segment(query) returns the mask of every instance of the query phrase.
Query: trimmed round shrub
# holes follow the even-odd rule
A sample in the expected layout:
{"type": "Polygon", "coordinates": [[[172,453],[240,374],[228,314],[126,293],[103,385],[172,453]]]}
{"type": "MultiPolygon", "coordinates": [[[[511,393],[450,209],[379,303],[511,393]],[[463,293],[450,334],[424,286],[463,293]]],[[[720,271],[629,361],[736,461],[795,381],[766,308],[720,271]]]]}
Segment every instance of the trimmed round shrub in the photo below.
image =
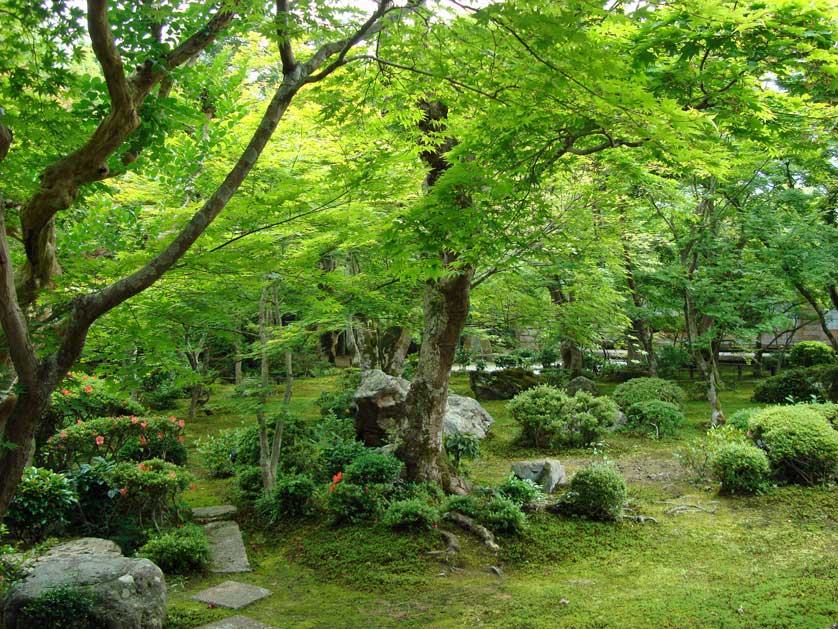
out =
{"type": "Polygon", "coordinates": [[[146,558],[157,564],[165,574],[186,574],[203,570],[209,562],[210,552],[209,543],[203,528],[193,524],[186,525],[153,535],[149,539],[138,551],[137,556],[146,558]]]}
{"type": "Polygon", "coordinates": [[[810,485],[831,480],[838,472],[838,433],[815,407],[806,404],[786,407],[775,407],[761,410],[752,416],[749,426],[755,443],[766,451],[775,478],[789,482],[810,485]]]}
{"type": "Polygon", "coordinates": [[[803,341],[794,345],[788,357],[788,364],[792,367],[809,367],[824,364],[830,364],[836,362],[836,355],[834,350],[828,345],[822,342],[816,341],[803,341]]]}
{"type": "Polygon", "coordinates": [[[411,529],[416,530],[436,528],[440,518],[438,510],[417,498],[390,503],[383,517],[383,523],[389,527],[396,529],[411,529]]]}
{"type": "Polygon", "coordinates": [[[632,405],[642,402],[657,400],[668,402],[682,408],[685,400],[685,391],[675,383],[660,378],[648,377],[642,377],[629,380],[617,386],[613,394],[613,399],[623,411],[627,411],[632,405]]]}
{"type": "Polygon", "coordinates": [[[739,410],[730,415],[726,419],[726,424],[744,432],[748,432],[750,418],[760,409],[756,408],[748,408],[739,410]]]}
{"type": "Polygon", "coordinates": [[[660,400],[650,400],[632,404],[626,411],[627,422],[626,429],[648,433],[654,438],[674,435],[678,428],[683,422],[684,416],[680,408],[675,404],[660,400]]]}
{"type": "Polygon", "coordinates": [[[96,611],[99,601],[97,596],[91,590],[66,585],[47,589],[21,608],[18,621],[19,626],[40,627],[47,629],[96,629],[102,626],[102,619],[97,616],[96,611]]]}
{"type": "Polygon", "coordinates": [[[838,365],[819,365],[807,368],[788,369],[777,375],[767,378],[756,385],[752,399],[757,402],[773,404],[784,404],[817,401],[825,401],[838,402],[838,365]]]}
{"type": "Polygon", "coordinates": [[[139,524],[158,526],[179,520],[179,505],[182,493],[195,478],[183,468],[159,459],[152,459],[144,462],[119,462],[107,471],[106,479],[117,500],[116,507],[119,513],[136,517],[139,524]]]}
{"type": "Polygon", "coordinates": [[[526,445],[537,447],[581,447],[598,440],[605,430],[614,420],[619,411],[616,404],[606,396],[596,397],[584,391],[579,391],[572,396],[557,388],[547,385],[540,385],[519,394],[507,404],[512,417],[522,426],[521,442],[526,445]]]}
{"type": "Polygon", "coordinates": [[[278,479],[275,487],[270,491],[262,494],[256,502],[256,510],[263,522],[272,525],[284,520],[302,517],[310,513],[312,500],[316,490],[315,482],[306,475],[284,476],[278,479]]]}
{"type": "Polygon", "coordinates": [[[391,455],[382,454],[370,451],[366,451],[355,459],[345,470],[345,477],[348,482],[360,485],[375,484],[392,484],[398,479],[404,467],[403,462],[391,455]]]}
{"type": "Polygon", "coordinates": [[[500,494],[508,498],[517,504],[521,505],[542,499],[544,495],[539,485],[530,479],[520,479],[511,472],[504,481],[499,485],[497,489],[500,494]]]}
{"type": "Polygon", "coordinates": [[[325,479],[329,479],[336,474],[345,470],[357,459],[369,451],[362,442],[351,440],[353,441],[341,441],[328,446],[323,449],[321,456],[323,475],[325,479]]]}
{"type": "Polygon", "coordinates": [[[445,504],[444,511],[449,512],[457,512],[475,519],[479,518],[482,508],[482,502],[477,496],[470,494],[465,495],[454,495],[449,497],[445,504]]]}
{"type": "Polygon", "coordinates": [[[838,431],[838,403],[831,403],[830,402],[817,404],[809,405],[813,410],[815,410],[825,417],[830,424],[838,431]]]}
{"type": "Polygon", "coordinates": [[[355,523],[376,519],[381,513],[384,503],[380,486],[374,485],[363,486],[349,482],[343,481],[331,484],[326,505],[327,511],[334,523],[350,522],[355,523]]]}
{"type": "Polygon", "coordinates": [[[714,454],[711,461],[713,477],[721,483],[721,490],[726,493],[735,494],[752,494],[762,492],[766,486],[770,473],[770,466],[768,458],[763,450],[751,444],[739,442],[731,442],[723,445],[714,454]]]}
{"type": "Polygon", "coordinates": [[[571,480],[569,490],[561,497],[557,506],[562,510],[591,520],[614,521],[621,515],[622,509],[627,497],[627,490],[624,478],[613,465],[602,463],[595,463],[578,471],[571,480]]]}
{"type": "Polygon", "coordinates": [[[521,510],[520,505],[505,496],[495,496],[488,500],[479,512],[478,519],[482,524],[495,532],[516,534],[522,532],[526,526],[526,516],[521,510]]]}
{"type": "Polygon", "coordinates": [[[63,474],[53,472],[45,468],[28,467],[24,471],[13,498],[4,517],[4,521],[12,535],[29,542],[40,541],[50,534],[58,532],[68,523],[70,514],[77,505],[78,497],[71,479],[63,474]]]}

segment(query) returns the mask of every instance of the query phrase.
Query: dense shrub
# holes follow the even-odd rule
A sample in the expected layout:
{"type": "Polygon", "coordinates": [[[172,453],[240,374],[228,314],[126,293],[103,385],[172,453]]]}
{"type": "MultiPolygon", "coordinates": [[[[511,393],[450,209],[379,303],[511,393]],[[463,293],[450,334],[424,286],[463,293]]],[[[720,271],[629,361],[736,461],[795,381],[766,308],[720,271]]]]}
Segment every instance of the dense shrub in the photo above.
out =
{"type": "Polygon", "coordinates": [[[186,574],[202,570],[208,564],[210,555],[209,543],[203,528],[193,524],[187,524],[179,528],[170,529],[164,532],[153,535],[148,540],[137,552],[137,556],[147,558],[157,565],[167,574],[186,574]]]}
{"type": "Polygon", "coordinates": [[[662,378],[668,378],[672,379],[676,378],[681,370],[690,366],[693,360],[690,352],[681,346],[677,345],[664,345],[658,349],[655,358],[655,365],[658,375],[662,378]]]}
{"type": "Polygon", "coordinates": [[[676,404],[659,400],[649,400],[632,404],[626,411],[627,423],[625,427],[629,430],[647,433],[656,438],[674,435],[678,428],[683,422],[684,416],[681,410],[676,404]]]}
{"type": "Polygon", "coordinates": [[[361,370],[353,368],[342,369],[337,390],[333,392],[323,392],[315,402],[320,409],[321,414],[324,418],[329,415],[339,418],[354,418],[354,395],[360,384],[362,375],[361,370]]]}
{"type": "Polygon", "coordinates": [[[760,409],[756,408],[747,408],[745,409],[741,409],[728,416],[726,419],[726,424],[734,427],[746,433],[749,428],[749,422],[752,415],[760,409]]]}
{"type": "Polygon", "coordinates": [[[345,470],[345,475],[347,482],[360,485],[381,484],[390,484],[395,482],[399,477],[404,467],[403,462],[391,455],[381,454],[368,450],[356,458],[345,470]]]}
{"type": "Polygon", "coordinates": [[[131,399],[129,394],[121,389],[114,381],[78,373],[69,373],[63,383],[52,393],[49,414],[58,420],[56,426],[68,425],[78,420],[84,421],[100,417],[111,417],[123,415],[141,415],[145,413],[143,406],[131,399]]]}
{"type": "Polygon", "coordinates": [[[496,496],[491,498],[484,504],[479,513],[478,520],[488,528],[496,532],[515,534],[522,532],[526,526],[526,516],[521,510],[520,505],[505,496],[496,496]]]}
{"type": "Polygon", "coordinates": [[[20,482],[17,487],[13,498],[4,517],[4,521],[13,535],[29,542],[40,541],[50,534],[58,532],[68,523],[70,514],[77,504],[77,495],[72,482],[67,476],[42,468],[30,467],[25,469],[20,482]]]}
{"type": "Polygon", "coordinates": [[[236,453],[241,434],[241,429],[227,429],[200,439],[197,444],[197,449],[202,462],[212,478],[224,478],[232,476],[235,472],[235,463],[236,453]]]}
{"type": "Polygon", "coordinates": [[[555,349],[547,347],[540,350],[538,354],[538,359],[542,367],[542,370],[551,368],[557,363],[559,356],[555,349]]]}
{"type": "Polygon", "coordinates": [[[597,440],[616,417],[618,410],[613,401],[606,397],[596,397],[581,390],[572,396],[556,388],[548,385],[540,385],[517,395],[508,405],[512,417],[522,426],[521,442],[536,447],[560,447],[564,446],[581,447],[597,440]]]}
{"type": "Polygon", "coordinates": [[[549,385],[560,389],[564,388],[574,376],[572,370],[559,368],[552,368],[542,369],[539,375],[540,381],[543,384],[549,385]]]}
{"type": "Polygon", "coordinates": [[[528,479],[520,479],[511,472],[497,488],[498,492],[502,495],[508,498],[517,504],[521,505],[543,499],[544,496],[539,485],[533,481],[528,479]]]}
{"type": "Polygon", "coordinates": [[[809,406],[822,415],[834,428],[838,430],[838,403],[831,403],[827,403],[813,404],[809,406]]]}
{"type": "Polygon", "coordinates": [[[760,492],[765,488],[770,472],[770,467],[768,459],[764,451],[751,444],[739,442],[732,442],[724,445],[715,452],[711,464],[713,477],[721,483],[721,490],[726,493],[737,494],[752,494],[760,492]]]}
{"type": "Polygon", "coordinates": [[[744,431],[731,425],[727,424],[719,426],[711,427],[703,437],[692,439],[676,450],[675,457],[684,468],[692,473],[695,479],[700,480],[710,479],[712,475],[712,462],[715,454],[729,443],[735,443],[747,444],[751,443],[744,431]]]}
{"type": "Polygon", "coordinates": [[[808,368],[788,369],[777,375],[767,378],[756,385],[754,390],[753,401],[772,404],[783,404],[814,401],[814,400],[838,402],[838,365],[820,365],[808,368]]]}
{"type": "Polygon", "coordinates": [[[381,485],[360,485],[344,481],[331,484],[326,505],[327,511],[331,517],[333,523],[349,522],[354,523],[376,519],[381,514],[384,504],[381,485]]]}
{"type": "Polygon", "coordinates": [[[330,478],[337,473],[347,469],[354,461],[369,451],[361,442],[355,441],[342,441],[325,447],[321,454],[321,464],[325,478],[330,478]]]}
{"type": "Polygon", "coordinates": [[[120,496],[118,506],[120,512],[136,517],[140,525],[152,525],[158,528],[164,524],[177,521],[179,517],[179,504],[182,493],[193,480],[192,475],[183,468],[159,459],[152,459],[141,463],[129,462],[116,463],[108,472],[107,479],[109,486],[117,491],[120,496]]]}
{"type": "Polygon", "coordinates": [[[794,345],[788,356],[788,365],[791,367],[809,367],[817,365],[834,363],[836,359],[835,351],[827,344],[817,341],[803,341],[794,345]]]}
{"type": "Polygon", "coordinates": [[[457,512],[476,519],[480,516],[483,506],[483,501],[472,493],[465,495],[456,495],[449,497],[445,504],[444,511],[457,512]]]}
{"type": "MultiPolygon", "coordinates": [[[[311,426],[302,418],[291,415],[283,410],[270,414],[266,419],[266,426],[269,439],[273,438],[277,421],[282,421],[282,448],[280,456],[279,467],[282,471],[290,473],[302,472],[308,470],[318,455],[311,426]]],[[[259,426],[254,424],[242,429],[238,433],[239,437],[234,456],[234,464],[249,466],[259,465],[260,459],[260,447],[259,426]]]]}
{"type": "Polygon", "coordinates": [[[176,374],[157,368],[145,376],[141,383],[140,400],[152,410],[165,410],[173,408],[179,398],[187,397],[187,390],[176,374]]]}
{"type": "Polygon", "coordinates": [[[186,454],[182,444],[185,421],[171,416],[167,418],[130,416],[91,419],[68,426],[51,437],[39,451],[39,458],[46,467],[57,470],[65,470],[83,463],[88,463],[96,457],[112,458],[118,460],[141,460],[150,458],[173,459],[180,463],[184,463],[186,454]]]}
{"type": "Polygon", "coordinates": [[[627,497],[627,491],[625,482],[621,474],[613,465],[602,463],[595,463],[578,471],[571,480],[569,490],[560,499],[556,506],[561,510],[581,516],[587,519],[609,521],[617,520],[621,514],[623,505],[627,497]]]}
{"type": "Polygon", "coordinates": [[[427,529],[436,528],[440,515],[437,510],[419,498],[404,500],[392,502],[387,509],[382,520],[385,525],[395,529],[427,529]]]}
{"type": "Polygon", "coordinates": [[[494,362],[497,367],[501,369],[506,369],[513,368],[518,366],[518,359],[514,355],[506,354],[499,354],[494,356],[494,362]]]}
{"type": "Polygon", "coordinates": [[[399,480],[390,487],[386,488],[386,497],[391,502],[415,499],[419,499],[425,503],[437,505],[444,501],[445,495],[439,485],[435,483],[423,482],[414,482],[399,480]]]}
{"type": "Polygon", "coordinates": [[[279,478],[274,488],[262,494],[256,502],[255,507],[263,523],[271,525],[287,520],[307,515],[311,510],[312,502],[316,489],[315,482],[307,475],[293,475],[279,478]]]}
{"type": "Polygon", "coordinates": [[[657,400],[668,402],[682,408],[685,398],[685,394],[682,388],[676,384],[660,378],[649,377],[633,378],[617,386],[613,394],[614,401],[618,404],[620,408],[626,411],[633,405],[642,402],[657,400]]]}
{"type": "Polygon", "coordinates": [[[235,502],[240,506],[245,507],[252,505],[260,496],[263,490],[263,484],[261,468],[258,466],[246,465],[237,467],[234,482],[234,487],[233,494],[235,502]]]}
{"type": "Polygon", "coordinates": [[[44,591],[21,608],[18,621],[19,626],[38,627],[45,629],[97,629],[103,626],[101,618],[95,613],[99,602],[97,597],[91,590],[68,586],[58,586],[44,591]]]}
{"type": "Polygon", "coordinates": [[[838,433],[817,409],[809,405],[767,408],[755,413],[750,420],[750,430],[756,444],[766,451],[774,474],[778,479],[801,484],[814,484],[830,480],[838,471],[838,433]]]}

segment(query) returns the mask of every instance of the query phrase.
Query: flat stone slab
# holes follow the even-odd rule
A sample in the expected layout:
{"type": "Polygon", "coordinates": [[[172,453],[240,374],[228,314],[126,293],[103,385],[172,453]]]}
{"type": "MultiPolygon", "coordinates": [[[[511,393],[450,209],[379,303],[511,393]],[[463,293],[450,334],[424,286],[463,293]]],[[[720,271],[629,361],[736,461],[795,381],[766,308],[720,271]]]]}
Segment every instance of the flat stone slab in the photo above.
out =
{"type": "Polygon", "coordinates": [[[276,629],[274,626],[268,625],[249,618],[245,616],[237,615],[209,624],[203,625],[197,629],[276,629]]]}
{"type": "Polygon", "coordinates": [[[192,509],[193,519],[198,522],[205,523],[221,520],[226,520],[234,518],[237,513],[237,508],[232,505],[215,505],[217,506],[197,507],[192,509]]]}
{"type": "MultiPolygon", "coordinates": [[[[270,595],[270,591],[264,588],[233,581],[226,581],[218,585],[193,595],[191,599],[199,602],[236,610],[240,609],[270,595]]],[[[225,625],[209,625],[213,626],[227,626],[225,625]]],[[[234,627],[243,625],[233,625],[234,627]]]]}
{"type": "Polygon", "coordinates": [[[247,572],[251,569],[242,537],[238,524],[232,521],[219,521],[207,523],[204,527],[210,546],[210,562],[209,571],[218,574],[229,574],[247,572]]]}

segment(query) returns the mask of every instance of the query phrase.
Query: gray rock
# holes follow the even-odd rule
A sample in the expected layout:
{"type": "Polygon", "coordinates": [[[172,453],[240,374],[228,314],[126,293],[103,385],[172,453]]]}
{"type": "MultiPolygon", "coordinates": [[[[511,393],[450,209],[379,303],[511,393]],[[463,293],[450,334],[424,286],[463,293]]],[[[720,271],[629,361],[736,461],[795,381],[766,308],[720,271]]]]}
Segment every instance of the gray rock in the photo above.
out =
{"type": "Polygon", "coordinates": [[[565,470],[561,463],[555,459],[539,459],[535,460],[519,461],[512,464],[511,470],[517,478],[531,480],[539,484],[545,493],[552,493],[556,487],[567,483],[567,479],[565,470]]]}
{"type": "MultiPolygon", "coordinates": [[[[404,403],[409,392],[410,382],[402,378],[391,376],[377,369],[365,372],[361,383],[353,398],[356,408],[356,431],[367,446],[378,447],[392,441],[391,437],[399,433],[404,428],[405,408],[404,403]]],[[[449,395],[443,422],[445,435],[460,433],[472,434],[480,438],[484,438],[489,427],[495,420],[472,398],[456,395],[449,395]]]]}
{"type": "Polygon", "coordinates": [[[275,629],[275,627],[257,621],[241,615],[237,615],[209,624],[200,626],[198,629],[275,629]]]}
{"type": "Polygon", "coordinates": [[[583,376],[577,376],[568,382],[568,384],[564,387],[567,393],[572,396],[576,394],[579,391],[584,391],[593,395],[599,395],[599,391],[596,383],[592,380],[583,376]]]}
{"type": "Polygon", "coordinates": [[[128,558],[106,554],[100,555],[85,553],[77,555],[62,555],[42,558],[28,565],[28,573],[24,580],[15,584],[7,594],[4,603],[3,618],[6,629],[46,629],[32,626],[20,616],[21,609],[44,592],[57,587],[66,586],[89,590],[98,598],[94,611],[97,625],[105,629],[162,629],[166,606],[166,586],[162,571],[149,560],[128,558]]]}
{"type": "Polygon", "coordinates": [[[249,572],[251,569],[242,537],[238,524],[232,521],[219,521],[207,523],[204,527],[210,546],[210,572],[222,574],[249,572]]]}
{"type": "Polygon", "coordinates": [[[486,436],[488,429],[494,422],[493,418],[475,399],[452,394],[448,398],[443,424],[445,435],[460,434],[470,434],[482,439],[486,436]]]}
{"type": "Polygon", "coordinates": [[[96,555],[103,556],[122,557],[122,552],[119,546],[113,541],[99,538],[86,537],[62,543],[55,546],[48,550],[46,554],[35,560],[42,561],[49,558],[73,556],[86,555],[96,555]]]}
{"type": "Polygon", "coordinates": [[[218,585],[193,595],[190,599],[200,602],[226,608],[237,610],[242,608],[270,595],[270,591],[264,588],[234,581],[226,581],[218,585]]]}
{"type": "Polygon", "coordinates": [[[232,505],[216,505],[218,506],[197,507],[192,509],[192,515],[194,520],[200,523],[204,523],[221,520],[228,520],[235,517],[237,513],[237,508],[232,505]]]}

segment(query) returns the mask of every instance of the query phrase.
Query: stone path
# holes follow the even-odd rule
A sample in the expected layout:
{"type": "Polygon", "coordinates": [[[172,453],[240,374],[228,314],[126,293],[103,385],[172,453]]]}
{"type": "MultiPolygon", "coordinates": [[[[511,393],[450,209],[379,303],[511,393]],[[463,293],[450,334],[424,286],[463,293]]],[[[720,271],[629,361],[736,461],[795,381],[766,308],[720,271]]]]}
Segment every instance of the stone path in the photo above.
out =
{"type": "Polygon", "coordinates": [[[199,627],[198,629],[277,629],[273,626],[256,621],[245,616],[238,615],[232,617],[199,627]]]}
{"type": "Polygon", "coordinates": [[[269,590],[256,586],[233,581],[227,581],[191,596],[192,600],[216,606],[237,610],[264,598],[271,594],[269,590]]]}
{"type": "Polygon", "coordinates": [[[236,522],[228,520],[221,520],[207,523],[203,526],[210,544],[210,572],[220,574],[227,574],[249,572],[251,569],[239,526],[236,522]]]}
{"type": "Polygon", "coordinates": [[[229,520],[234,518],[237,513],[236,507],[232,505],[216,505],[218,506],[198,507],[192,509],[192,514],[193,518],[196,522],[204,524],[210,522],[221,520],[229,520]]]}

